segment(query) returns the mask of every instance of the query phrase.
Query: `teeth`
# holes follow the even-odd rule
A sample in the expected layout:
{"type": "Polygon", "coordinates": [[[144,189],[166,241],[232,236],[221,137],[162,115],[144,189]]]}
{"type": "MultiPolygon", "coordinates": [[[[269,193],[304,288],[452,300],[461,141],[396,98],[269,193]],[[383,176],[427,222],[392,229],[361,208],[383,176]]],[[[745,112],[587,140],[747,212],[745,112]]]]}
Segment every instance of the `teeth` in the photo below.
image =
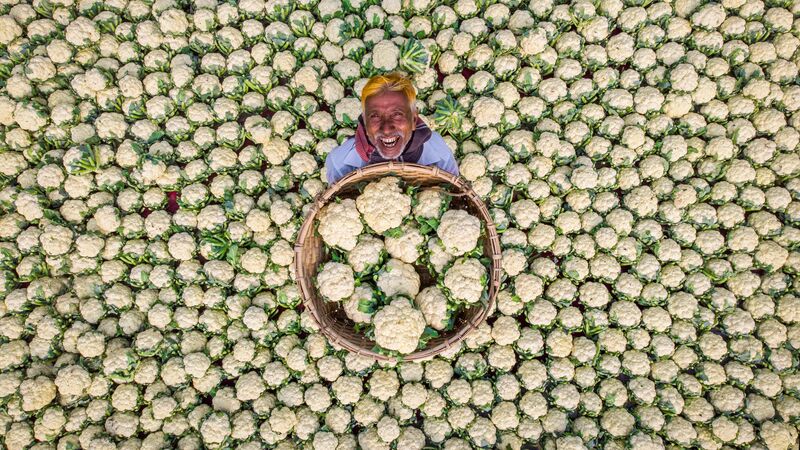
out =
{"type": "Polygon", "coordinates": [[[399,137],[396,137],[392,139],[381,139],[381,141],[384,145],[386,147],[392,148],[397,142],[399,139],[399,137]]]}

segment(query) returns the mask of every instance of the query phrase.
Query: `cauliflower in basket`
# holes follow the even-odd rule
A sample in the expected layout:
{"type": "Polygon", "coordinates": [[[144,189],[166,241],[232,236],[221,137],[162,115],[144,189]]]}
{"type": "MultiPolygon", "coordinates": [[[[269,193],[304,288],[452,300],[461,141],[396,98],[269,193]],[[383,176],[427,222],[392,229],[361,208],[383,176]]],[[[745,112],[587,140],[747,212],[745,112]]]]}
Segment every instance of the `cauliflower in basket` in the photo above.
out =
{"type": "Polygon", "coordinates": [[[413,298],[419,293],[420,287],[420,278],[414,266],[393,258],[388,261],[378,274],[377,283],[378,287],[389,297],[397,295],[406,295],[413,298]]]}
{"type": "Polygon", "coordinates": [[[355,201],[351,199],[345,199],[340,202],[333,202],[327,205],[320,211],[319,226],[318,231],[327,245],[340,248],[344,250],[350,251],[356,246],[358,237],[363,230],[363,226],[355,201]]]}
{"type": "Polygon", "coordinates": [[[423,189],[417,194],[416,199],[417,201],[413,208],[413,214],[418,219],[438,219],[442,216],[443,209],[446,205],[446,196],[438,190],[434,189],[423,189]]]}
{"type": "Polygon", "coordinates": [[[430,268],[432,268],[437,274],[442,272],[444,269],[455,257],[446,251],[440,239],[432,236],[427,243],[427,250],[426,254],[430,268]]]}
{"type": "Polygon", "coordinates": [[[358,242],[352,250],[347,255],[348,262],[356,273],[361,273],[376,265],[380,264],[383,258],[385,250],[384,243],[381,239],[368,235],[363,235],[358,238],[358,242]]]}
{"type": "Polygon", "coordinates": [[[318,274],[317,281],[319,292],[326,301],[337,302],[352,295],[355,287],[355,281],[352,268],[345,264],[334,262],[327,262],[318,274]]]}
{"type": "Polygon", "coordinates": [[[357,323],[370,323],[372,319],[374,306],[373,287],[368,284],[363,284],[355,288],[354,293],[346,300],[343,303],[345,313],[349,319],[357,323]]]}
{"type": "Polygon", "coordinates": [[[477,258],[463,258],[456,261],[445,273],[444,282],[445,287],[449,290],[453,299],[460,302],[475,303],[480,300],[486,286],[487,280],[487,272],[485,268],[477,258]]]}
{"type": "Polygon", "coordinates": [[[391,256],[409,264],[415,263],[420,256],[420,248],[425,239],[418,228],[409,225],[403,225],[395,235],[387,236],[385,240],[386,249],[391,256]]]}
{"type": "Polygon", "coordinates": [[[357,198],[356,203],[358,210],[363,216],[365,222],[374,231],[381,234],[388,230],[398,227],[411,212],[411,198],[403,193],[400,187],[400,180],[395,177],[386,177],[368,184],[357,198]]]}
{"type": "Polygon", "coordinates": [[[436,286],[430,286],[425,288],[416,296],[415,301],[416,305],[422,313],[425,319],[426,324],[436,330],[441,330],[447,328],[450,317],[450,312],[448,308],[447,298],[441,290],[436,286]]]}
{"type": "Polygon", "coordinates": [[[402,298],[396,298],[376,313],[373,319],[375,330],[375,341],[380,347],[406,354],[410,353],[417,349],[421,337],[425,329],[425,320],[422,313],[414,308],[409,300],[402,298]]]}
{"type": "Polygon", "coordinates": [[[463,210],[449,210],[442,215],[440,223],[436,231],[439,237],[444,245],[447,252],[456,256],[460,256],[473,250],[477,245],[481,230],[481,221],[476,217],[463,210]]]}

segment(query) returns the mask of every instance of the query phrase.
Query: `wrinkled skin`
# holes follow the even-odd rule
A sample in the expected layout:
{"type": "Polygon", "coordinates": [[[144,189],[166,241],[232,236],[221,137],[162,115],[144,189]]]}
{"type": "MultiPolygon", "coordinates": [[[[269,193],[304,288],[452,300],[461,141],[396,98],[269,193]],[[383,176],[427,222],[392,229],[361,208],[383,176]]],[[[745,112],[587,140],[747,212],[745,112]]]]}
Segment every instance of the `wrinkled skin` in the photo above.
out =
{"type": "Polygon", "coordinates": [[[417,115],[408,100],[402,92],[384,91],[368,97],[365,103],[364,119],[368,139],[376,148],[380,156],[386,159],[394,159],[401,155],[412,136],[417,115]],[[391,139],[399,136],[399,141],[391,147],[387,147],[383,139],[391,139]]]}

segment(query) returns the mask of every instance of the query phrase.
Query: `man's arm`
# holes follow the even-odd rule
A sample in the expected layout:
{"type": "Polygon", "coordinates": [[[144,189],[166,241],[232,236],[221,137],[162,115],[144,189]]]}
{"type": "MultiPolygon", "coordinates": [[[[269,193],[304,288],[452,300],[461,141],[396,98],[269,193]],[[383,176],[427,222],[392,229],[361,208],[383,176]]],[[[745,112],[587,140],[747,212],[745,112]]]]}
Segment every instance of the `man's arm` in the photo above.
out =
{"type": "Polygon", "coordinates": [[[352,146],[349,141],[346,141],[330,151],[326,157],[325,164],[326,178],[330,186],[343,177],[353,169],[345,163],[345,159],[352,146]]]}
{"type": "Polygon", "coordinates": [[[445,158],[437,163],[436,166],[456,176],[460,175],[458,165],[456,161],[452,152],[447,147],[447,154],[445,158]]]}
{"type": "Polygon", "coordinates": [[[459,175],[459,170],[457,162],[452,151],[439,133],[433,132],[430,141],[426,145],[430,145],[430,149],[426,149],[426,152],[430,151],[430,154],[423,153],[423,159],[428,159],[429,162],[420,161],[421,164],[426,165],[433,165],[447,172],[457,176],[459,175]]]}
{"type": "Polygon", "coordinates": [[[338,181],[342,176],[337,170],[334,163],[332,161],[332,152],[326,156],[325,167],[325,173],[328,184],[331,185],[338,181]]]}

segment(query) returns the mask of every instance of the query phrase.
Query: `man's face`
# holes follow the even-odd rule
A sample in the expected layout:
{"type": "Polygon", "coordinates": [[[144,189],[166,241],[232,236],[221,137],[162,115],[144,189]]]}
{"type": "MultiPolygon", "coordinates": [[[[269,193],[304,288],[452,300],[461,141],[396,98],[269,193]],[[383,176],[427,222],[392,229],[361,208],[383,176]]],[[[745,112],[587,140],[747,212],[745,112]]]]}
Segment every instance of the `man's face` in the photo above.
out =
{"type": "Polygon", "coordinates": [[[379,155],[386,159],[396,159],[402,152],[406,145],[410,140],[413,132],[416,119],[416,115],[412,110],[407,99],[402,92],[385,91],[370,97],[366,100],[364,118],[368,138],[375,145],[379,155]]]}

